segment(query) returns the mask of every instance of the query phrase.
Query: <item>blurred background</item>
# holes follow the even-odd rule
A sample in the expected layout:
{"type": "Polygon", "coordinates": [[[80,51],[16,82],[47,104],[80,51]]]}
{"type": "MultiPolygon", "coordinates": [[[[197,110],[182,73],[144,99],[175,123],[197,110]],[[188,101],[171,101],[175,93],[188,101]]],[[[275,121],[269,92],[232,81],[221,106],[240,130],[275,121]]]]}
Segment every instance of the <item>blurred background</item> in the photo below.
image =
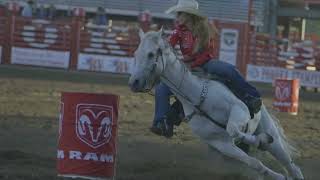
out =
{"type": "MultiPolygon", "coordinates": [[[[169,140],[153,135],[149,130],[153,116],[154,106],[154,97],[144,94],[132,94],[126,84],[133,67],[133,54],[139,43],[138,32],[140,28],[146,32],[163,28],[168,36],[174,27],[174,15],[165,14],[164,11],[175,4],[176,0],[32,0],[25,1],[13,0],[0,0],[0,178],[9,180],[58,179],[56,169],[56,157],[59,110],[61,92],[113,93],[120,95],[119,142],[119,153],[117,167],[117,179],[185,179],[215,179],[232,180],[247,179],[246,175],[238,171],[232,172],[239,166],[222,165],[225,159],[218,161],[217,155],[208,154],[207,147],[194,137],[185,124],[176,129],[176,136],[169,140]]],[[[215,41],[215,53],[218,58],[235,65],[245,77],[259,89],[263,96],[264,103],[280,120],[288,137],[301,152],[301,156],[297,158],[297,164],[301,166],[306,178],[312,180],[320,179],[319,165],[320,159],[320,96],[318,92],[320,84],[320,0],[199,0],[200,11],[208,17],[211,24],[217,27],[219,33],[215,41]],[[301,85],[297,115],[275,111],[273,104],[275,96],[273,83],[276,78],[299,79],[301,85]]],[[[264,153],[252,153],[262,159],[266,164],[279,171],[283,171],[273,159],[264,153]]]]}

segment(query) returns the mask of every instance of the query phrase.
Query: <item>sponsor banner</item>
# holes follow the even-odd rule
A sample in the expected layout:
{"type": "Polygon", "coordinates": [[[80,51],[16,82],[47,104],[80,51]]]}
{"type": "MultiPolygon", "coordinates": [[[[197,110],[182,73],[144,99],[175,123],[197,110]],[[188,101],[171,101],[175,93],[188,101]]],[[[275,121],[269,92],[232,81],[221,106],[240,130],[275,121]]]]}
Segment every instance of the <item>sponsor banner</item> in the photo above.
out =
{"type": "Polygon", "coordinates": [[[86,70],[91,71],[106,72],[119,73],[128,74],[132,71],[133,65],[133,58],[127,57],[121,57],[113,56],[101,55],[81,54],[79,55],[78,64],[78,70],[86,70]]]}
{"type": "Polygon", "coordinates": [[[2,62],[2,46],[0,46],[0,65],[2,62]]]}
{"type": "Polygon", "coordinates": [[[117,142],[117,125],[119,101],[119,96],[107,94],[70,93],[62,93],[62,97],[59,122],[58,150],[57,151],[57,168],[59,176],[71,177],[94,178],[113,178],[115,175],[115,167],[117,151],[116,140],[117,142]]]}
{"type": "Polygon", "coordinates": [[[306,2],[304,3],[316,4],[320,4],[319,0],[303,0],[306,2]]]}
{"type": "Polygon", "coordinates": [[[282,68],[274,67],[258,66],[249,64],[247,67],[247,75],[246,77],[248,81],[263,82],[269,83],[273,83],[275,79],[279,78],[290,79],[299,79],[300,81],[300,85],[302,86],[311,87],[315,87],[319,88],[320,86],[320,72],[314,71],[298,70],[294,70],[282,68]]]}
{"type": "Polygon", "coordinates": [[[235,29],[222,29],[221,32],[220,45],[219,60],[227,62],[231,64],[236,65],[237,56],[238,46],[239,35],[239,31],[235,29]]]}
{"type": "Polygon", "coordinates": [[[69,52],[56,51],[50,50],[40,49],[22,48],[14,47],[12,50],[12,59],[11,63],[14,64],[31,65],[48,67],[63,68],[68,68],[69,64],[69,52]]]}

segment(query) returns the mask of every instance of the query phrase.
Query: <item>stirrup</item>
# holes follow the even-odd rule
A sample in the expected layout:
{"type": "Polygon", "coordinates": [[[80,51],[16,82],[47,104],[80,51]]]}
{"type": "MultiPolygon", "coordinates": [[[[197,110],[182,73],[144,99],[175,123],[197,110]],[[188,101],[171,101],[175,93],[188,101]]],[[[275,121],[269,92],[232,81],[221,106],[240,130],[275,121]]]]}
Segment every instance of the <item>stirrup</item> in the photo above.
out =
{"type": "Polygon", "coordinates": [[[167,138],[171,138],[172,137],[174,133],[173,132],[173,124],[170,123],[170,125],[167,121],[167,119],[165,116],[160,122],[159,126],[160,125],[161,132],[161,136],[163,136],[167,138]]]}
{"type": "Polygon", "coordinates": [[[253,115],[257,113],[261,110],[262,102],[261,98],[259,98],[252,96],[248,94],[247,94],[244,99],[244,102],[247,106],[250,112],[251,119],[252,118],[255,116],[253,115]]]}

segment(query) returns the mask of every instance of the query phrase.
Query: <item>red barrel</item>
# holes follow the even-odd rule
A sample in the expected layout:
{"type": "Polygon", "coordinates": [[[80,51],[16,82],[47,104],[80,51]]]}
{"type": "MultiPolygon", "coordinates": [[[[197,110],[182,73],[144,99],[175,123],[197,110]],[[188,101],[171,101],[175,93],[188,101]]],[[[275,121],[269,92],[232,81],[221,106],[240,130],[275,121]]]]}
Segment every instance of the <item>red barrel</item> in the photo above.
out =
{"type": "Polygon", "coordinates": [[[276,79],[274,83],[275,87],[274,94],[274,100],[273,105],[275,108],[281,112],[288,112],[291,114],[297,115],[298,111],[299,91],[299,80],[297,79],[276,79]]]}
{"type": "Polygon", "coordinates": [[[115,95],[107,94],[72,93],[71,93],[62,93],[59,126],[59,131],[57,157],[57,170],[59,176],[71,177],[94,178],[110,178],[114,177],[115,173],[116,156],[117,150],[116,144],[117,140],[117,125],[119,101],[119,96],[115,95]]]}

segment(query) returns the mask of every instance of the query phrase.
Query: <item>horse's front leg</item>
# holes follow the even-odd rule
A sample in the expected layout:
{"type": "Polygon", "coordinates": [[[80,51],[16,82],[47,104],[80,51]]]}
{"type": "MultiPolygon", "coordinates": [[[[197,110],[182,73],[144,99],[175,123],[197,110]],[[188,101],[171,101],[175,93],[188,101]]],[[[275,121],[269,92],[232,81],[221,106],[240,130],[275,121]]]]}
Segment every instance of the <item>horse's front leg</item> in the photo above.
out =
{"type": "Polygon", "coordinates": [[[248,110],[246,107],[239,105],[234,105],[231,109],[227,125],[227,131],[232,138],[235,138],[245,143],[255,147],[259,147],[260,146],[261,148],[267,145],[268,144],[272,143],[273,140],[271,136],[265,133],[262,133],[256,136],[256,135],[247,134],[242,131],[244,131],[247,124],[250,119],[250,116],[248,110]]]}

